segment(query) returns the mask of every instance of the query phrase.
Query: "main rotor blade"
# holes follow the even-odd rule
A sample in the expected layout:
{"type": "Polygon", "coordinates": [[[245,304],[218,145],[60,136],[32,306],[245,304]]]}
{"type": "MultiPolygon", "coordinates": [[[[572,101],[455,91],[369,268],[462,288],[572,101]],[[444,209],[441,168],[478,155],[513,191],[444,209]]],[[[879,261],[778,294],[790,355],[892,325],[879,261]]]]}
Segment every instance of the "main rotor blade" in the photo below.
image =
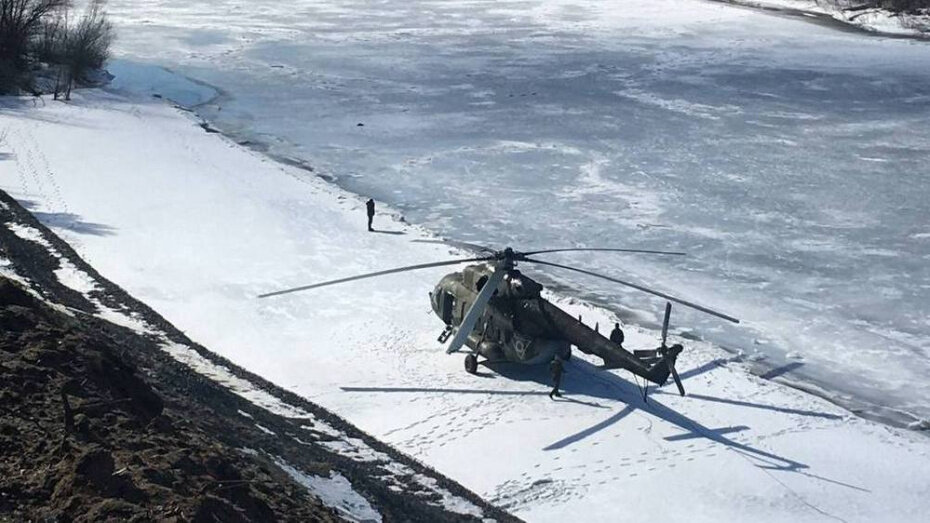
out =
{"type": "Polygon", "coordinates": [[[451,240],[416,239],[412,240],[412,242],[418,243],[439,244],[451,246],[466,250],[480,251],[490,253],[496,252],[493,249],[475,244],[451,240]]]}
{"type": "Polygon", "coordinates": [[[496,291],[506,273],[499,263],[484,285],[473,303],[465,315],[461,323],[446,352],[451,353],[458,351],[465,342],[487,305],[494,292],[496,291]]]}
{"type": "Polygon", "coordinates": [[[635,249],[615,248],[563,248],[561,249],[556,249],[540,250],[521,253],[524,255],[529,256],[538,254],[564,252],[590,251],[611,252],[640,253],[651,254],[686,256],[686,253],[682,252],[635,249]]]}
{"type": "Polygon", "coordinates": [[[475,258],[462,259],[414,265],[402,267],[365,274],[334,280],[303,286],[262,294],[257,297],[263,298],[296,292],[363,279],[396,273],[458,264],[470,262],[493,260],[492,256],[475,258]]]}
{"type": "Polygon", "coordinates": [[[739,320],[723,313],[715,311],[706,307],[674,297],[670,295],[636,284],[578,268],[549,262],[526,258],[523,261],[565,269],[600,278],[631,287],[644,292],[649,293],[703,312],[739,324],[739,320]]]}
{"type": "Polygon", "coordinates": [[[671,310],[671,303],[667,301],[666,306],[662,329],[661,344],[664,348],[666,345],[667,336],[670,318],[671,310]]]}

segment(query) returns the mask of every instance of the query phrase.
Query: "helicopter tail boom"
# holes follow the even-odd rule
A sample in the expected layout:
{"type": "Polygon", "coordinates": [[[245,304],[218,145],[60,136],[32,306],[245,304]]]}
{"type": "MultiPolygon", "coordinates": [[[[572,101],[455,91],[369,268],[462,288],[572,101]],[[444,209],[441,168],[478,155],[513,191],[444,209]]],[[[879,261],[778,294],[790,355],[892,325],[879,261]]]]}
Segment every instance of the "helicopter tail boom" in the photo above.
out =
{"type": "Polygon", "coordinates": [[[627,369],[636,374],[649,379],[650,368],[645,365],[640,359],[575,318],[566,313],[546,300],[540,300],[540,307],[542,311],[565,339],[584,353],[597,356],[604,360],[603,367],[608,369],[619,368],[627,369]]]}
{"type": "Polygon", "coordinates": [[[604,362],[601,368],[608,369],[625,369],[655,384],[662,385],[666,383],[670,375],[674,378],[680,393],[684,395],[683,387],[675,369],[676,359],[683,349],[681,345],[665,346],[671,307],[667,304],[663,326],[662,345],[656,349],[630,352],[606,338],[598,332],[545,300],[540,300],[541,309],[566,340],[577,347],[582,352],[600,357],[604,362]]]}

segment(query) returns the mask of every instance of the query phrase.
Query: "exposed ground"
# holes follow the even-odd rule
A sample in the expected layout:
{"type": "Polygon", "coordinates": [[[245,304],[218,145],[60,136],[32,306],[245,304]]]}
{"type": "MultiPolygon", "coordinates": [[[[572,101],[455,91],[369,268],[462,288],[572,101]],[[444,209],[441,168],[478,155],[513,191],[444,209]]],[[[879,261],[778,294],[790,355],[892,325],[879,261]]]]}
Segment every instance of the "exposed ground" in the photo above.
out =
{"type": "Polygon", "coordinates": [[[164,349],[162,336],[168,335],[174,343],[194,345],[166,321],[102,277],[6,194],[0,191],[0,271],[21,281],[0,277],[0,458],[0,520],[60,520],[309,521],[382,519],[386,521],[474,521],[476,514],[507,522],[516,519],[490,506],[460,486],[365,435],[338,418],[301,399],[293,397],[197,347],[198,354],[224,366],[244,380],[264,386],[267,391],[310,416],[286,418],[261,407],[175,360],[164,349]],[[69,266],[92,276],[98,288],[87,296],[60,283],[61,270],[69,266]],[[94,316],[108,306],[153,328],[148,335],[94,316]],[[340,504],[314,490],[315,480],[342,477],[328,485],[350,485],[340,504]],[[317,441],[331,444],[350,441],[376,455],[376,459],[358,459],[326,448],[317,441]],[[449,498],[469,507],[472,514],[447,510],[449,498]],[[41,241],[23,239],[22,230],[41,231],[41,241]],[[311,478],[309,490],[294,480],[311,478]]]}

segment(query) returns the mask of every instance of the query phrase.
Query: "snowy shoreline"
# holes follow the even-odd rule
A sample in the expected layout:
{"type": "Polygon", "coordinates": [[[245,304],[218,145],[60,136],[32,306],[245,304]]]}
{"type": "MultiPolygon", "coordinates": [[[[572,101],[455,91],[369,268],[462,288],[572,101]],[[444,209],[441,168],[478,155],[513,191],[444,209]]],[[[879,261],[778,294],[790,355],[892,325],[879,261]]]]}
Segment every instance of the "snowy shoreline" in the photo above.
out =
{"type": "Polygon", "coordinates": [[[896,13],[882,8],[844,8],[834,3],[826,3],[813,0],[707,0],[714,2],[778,13],[793,16],[806,16],[819,19],[819,23],[830,25],[839,29],[847,28],[861,31],[878,36],[905,38],[913,38],[923,40],[930,39],[930,9],[926,9],[921,13],[916,14],[906,13],[896,13]]]}

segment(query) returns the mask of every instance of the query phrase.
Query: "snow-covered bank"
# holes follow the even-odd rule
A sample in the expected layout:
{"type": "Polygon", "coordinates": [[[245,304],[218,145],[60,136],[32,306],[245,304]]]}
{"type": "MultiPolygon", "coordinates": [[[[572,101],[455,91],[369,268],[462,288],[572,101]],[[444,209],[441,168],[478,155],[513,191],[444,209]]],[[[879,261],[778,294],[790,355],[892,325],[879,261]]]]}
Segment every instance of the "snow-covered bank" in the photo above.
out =
{"type": "MultiPolygon", "coordinates": [[[[365,233],[363,201],[300,169],[278,164],[203,129],[186,114],[156,101],[140,101],[100,92],[86,92],[72,104],[4,104],[0,118],[5,137],[0,156],[0,186],[24,202],[104,274],[147,303],[196,340],[271,381],[327,407],[528,520],[555,521],[582,514],[593,521],[626,519],[820,521],[831,516],[848,521],[924,519],[930,482],[930,439],[859,419],[823,400],[749,375],[742,364],[711,344],[682,340],[688,347],[679,364],[690,394],[685,399],[661,389],[644,405],[634,384],[624,376],[600,371],[580,358],[569,364],[565,383],[569,401],[551,402],[545,395],[545,369],[500,368],[479,378],[463,373],[460,356],[446,357],[434,340],[441,326],[429,309],[426,293],[445,270],[395,275],[375,285],[356,285],[273,300],[255,300],[257,294],[278,288],[392,266],[446,258],[450,252],[442,246],[409,242],[423,234],[414,226],[381,218],[375,227],[390,234],[365,233]]],[[[563,304],[590,322],[609,323],[609,312],[566,299],[563,304]]],[[[630,347],[654,346],[654,332],[628,326],[630,347]]]]}
{"type": "Polygon", "coordinates": [[[783,11],[792,11],[799,14],[824,15],[853,27],[884,35],[905,36],[920,38],[930,38],[930,8],[914,13],[897,13],[883,8],[863,8],[860,4],[844,0],[710,0],[731,4],[750,7],[783,11]]]}

